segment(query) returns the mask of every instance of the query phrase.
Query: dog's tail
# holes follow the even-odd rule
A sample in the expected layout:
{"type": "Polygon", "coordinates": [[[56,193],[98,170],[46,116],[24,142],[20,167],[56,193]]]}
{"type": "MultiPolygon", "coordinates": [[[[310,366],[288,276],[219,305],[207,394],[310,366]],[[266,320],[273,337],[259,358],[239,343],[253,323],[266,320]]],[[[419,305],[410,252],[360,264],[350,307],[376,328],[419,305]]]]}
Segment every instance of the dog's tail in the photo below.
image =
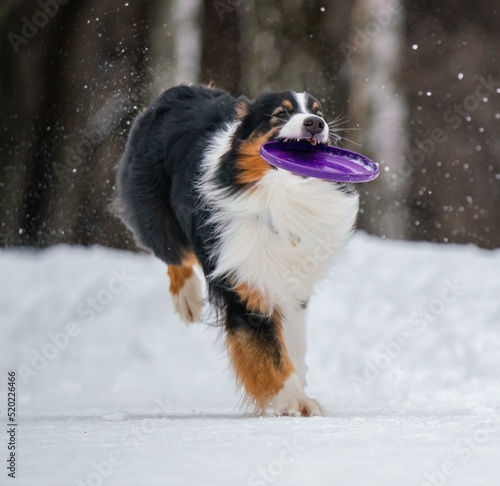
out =
{"type": "Polygon", "coordinates": [[[175,215],[170,199],[172,182],[163,167],[163,148],[160,143],[146,143],[153,136],[147,137],[148,133],[160,136],[153,128],[155,120],[151,112],[146,110],[135,122],[130,133],[124,153],[118,164],[116,184],[117,188],[112,206],[113,211],[132,231],[138,244],[142,247],[150,250],[159,258],[168,264],[182,265],[182,261],[191,250],[191,246],[175,215]]]}

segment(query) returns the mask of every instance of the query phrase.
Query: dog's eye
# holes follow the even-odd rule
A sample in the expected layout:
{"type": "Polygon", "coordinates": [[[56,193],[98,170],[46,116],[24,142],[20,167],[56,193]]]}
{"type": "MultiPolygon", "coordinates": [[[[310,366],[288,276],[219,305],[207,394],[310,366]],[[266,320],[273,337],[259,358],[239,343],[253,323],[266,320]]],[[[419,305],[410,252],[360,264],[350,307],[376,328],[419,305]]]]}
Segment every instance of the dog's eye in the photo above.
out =
{"type": "Polygon", "coordinates": [[[276,112],[275,111],[275,116],[279,117],[280,118],[285,118],[287,114],[288,113],[284,110],[280,110],[276,112]]]}

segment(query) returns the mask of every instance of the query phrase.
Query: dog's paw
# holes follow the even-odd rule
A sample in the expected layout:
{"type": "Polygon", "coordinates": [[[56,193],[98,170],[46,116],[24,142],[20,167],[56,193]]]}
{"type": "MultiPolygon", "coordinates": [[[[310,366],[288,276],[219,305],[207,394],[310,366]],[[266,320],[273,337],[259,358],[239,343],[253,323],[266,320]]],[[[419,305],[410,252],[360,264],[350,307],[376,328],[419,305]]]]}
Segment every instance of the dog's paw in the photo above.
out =
{"type": "Polygon", "coordinates": [[[199,279],[194,273],[184,284],[177,294],[173,295],[174,308],[185,323],[189,324],[200,320],[201,318],[203,307],[203,298],[201,284],[199,279]]]}
{"type": "Polygon", "coordinates": [[[272,399],[267,408],[268,413],[277,416],[301,416],[305,417],[318,416],[323,416],[323,409],[317,401],[306,396],[304,392],[302,384],[297,374],[295,372],[287,381],[281,391],[272,399]]]}
{"type": "Polygon", "coordinates": [[[305,417],[320,416],[324,415],[322,408],[316,400],[306,397],[296,400],[291,400],[286,403],[273,404],[269,410],[274,416],[300,416],[305,417]]]}

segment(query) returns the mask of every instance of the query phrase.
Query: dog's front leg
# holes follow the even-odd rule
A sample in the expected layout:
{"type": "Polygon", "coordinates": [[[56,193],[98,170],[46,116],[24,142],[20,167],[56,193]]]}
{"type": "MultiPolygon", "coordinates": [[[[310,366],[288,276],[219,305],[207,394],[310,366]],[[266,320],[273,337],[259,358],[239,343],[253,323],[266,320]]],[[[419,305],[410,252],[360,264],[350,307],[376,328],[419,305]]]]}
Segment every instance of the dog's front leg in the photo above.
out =
{"type": "Polygon", "coordinates": [[[240,288],[235,293],[233,298],[227,306],[225,327],[228,352],[239,383],[243,386],[248,397],[257,405],[261,412],[269,412],[276,415],[310,416],[323,415],[320,405],[305,394],[302,374],[303,370],[296,370],[288,351],[283,333],[283,318],[279,309],[266,309],[265,298],[258,298],[258,292],[240,288]]]}

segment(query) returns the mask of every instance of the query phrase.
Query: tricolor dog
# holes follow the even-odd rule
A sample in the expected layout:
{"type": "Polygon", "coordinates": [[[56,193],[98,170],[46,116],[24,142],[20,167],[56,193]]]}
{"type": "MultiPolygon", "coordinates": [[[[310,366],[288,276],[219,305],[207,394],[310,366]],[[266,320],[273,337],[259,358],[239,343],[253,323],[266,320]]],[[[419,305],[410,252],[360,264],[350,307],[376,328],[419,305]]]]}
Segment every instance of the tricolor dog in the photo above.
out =
{"type": "Polygon", "coordinates": [[[251,101],[244,97],[236,98],[222,90],[200,85],[169,88],[135,121],[118,168],[117,204],[122,219],[134,233],[139,244],[149,249],[168,265],[171,293],[177,312],[186,323],[201,320],[203,304],[202,287],[193,267],[199,264],[207,282],[208,300],[224,330],[227,349],[238,383],[243,387],[246,396],[264,414],[309,416],[322,415],[321,405],[306,395],[306,322],[307,306],[315,285],[327,272],[332,261],[353,230],[358,212],[358,195],[350,185],[299,176],[271,166],[258,154],[261,144],[275,140],[297,140],[329,145],[332,135],[319,102],[309,94],[290,91],[263,94],[251,101]]]}

